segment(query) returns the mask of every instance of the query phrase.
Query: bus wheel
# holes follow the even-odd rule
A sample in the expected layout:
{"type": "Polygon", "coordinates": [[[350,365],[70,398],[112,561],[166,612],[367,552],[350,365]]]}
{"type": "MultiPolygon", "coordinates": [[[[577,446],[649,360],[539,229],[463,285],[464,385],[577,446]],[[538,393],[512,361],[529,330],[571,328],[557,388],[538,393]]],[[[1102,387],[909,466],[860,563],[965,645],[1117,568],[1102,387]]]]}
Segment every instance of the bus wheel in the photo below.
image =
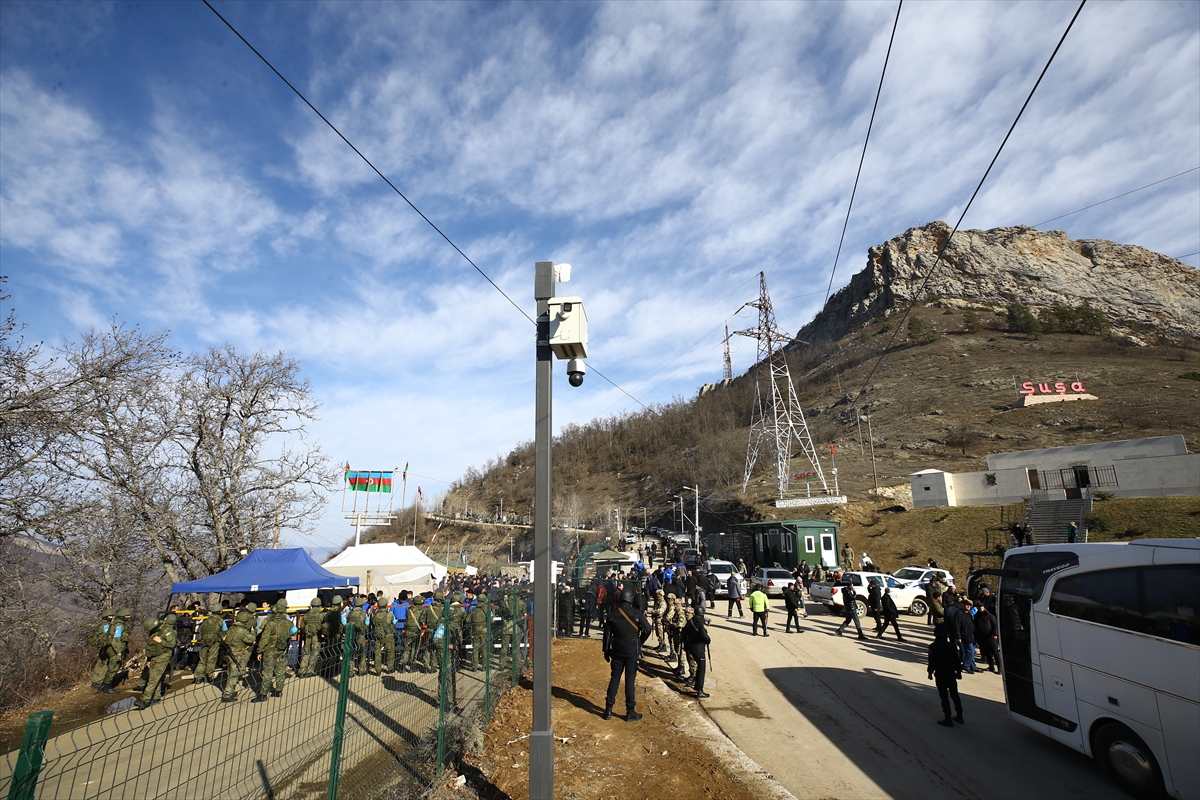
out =
{"type": "Polygon", "coordinates": [[[909,611],[910,614],[919,617],[926,616],[928,612],[928,606],[925,600],[921,598],[915,598],[912,602],[909,611]]]}
{"type": "Polygon", "coordinates": [[[1126,726],[1119,723],[1108,723],[1095,733],[1093,751],[1105,772],[1127,793],[1140,798],[1150,798],[1162,796],[1164,790],[1161,772],[1152,752],[1140,737],[1126,726]]]}

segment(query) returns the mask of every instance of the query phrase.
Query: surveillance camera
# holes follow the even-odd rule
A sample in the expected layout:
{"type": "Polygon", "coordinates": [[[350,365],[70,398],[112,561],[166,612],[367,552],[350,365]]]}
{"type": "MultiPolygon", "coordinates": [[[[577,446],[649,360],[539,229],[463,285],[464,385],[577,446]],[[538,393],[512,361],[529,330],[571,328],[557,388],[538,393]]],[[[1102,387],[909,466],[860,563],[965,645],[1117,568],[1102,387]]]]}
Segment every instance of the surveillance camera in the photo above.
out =
{"type": "Polygon", "coordinates": [[[582,359],[575,358],[568,361],[567,369],[569,382],[571,386],[578,387],[582,385],[586,371],[586,367],[582,359]]]}

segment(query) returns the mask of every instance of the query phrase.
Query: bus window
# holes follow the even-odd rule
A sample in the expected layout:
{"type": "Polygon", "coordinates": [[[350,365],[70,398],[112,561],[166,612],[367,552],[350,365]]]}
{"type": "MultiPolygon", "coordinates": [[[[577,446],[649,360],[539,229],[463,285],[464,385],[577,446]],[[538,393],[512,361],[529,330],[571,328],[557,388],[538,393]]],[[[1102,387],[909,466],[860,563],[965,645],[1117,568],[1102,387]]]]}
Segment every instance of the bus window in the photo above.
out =
{"type": "Polygon", "coordinates": [[[1141,633],[1149,633],[1147,622],[1140,612],[1138,585],[1138,568],[1129,568],[1099,571],[1064,577],[1056,583],[1048,605],[1051,613],[1141,633]]]}
{"type": "Polygon", "coordinates": [[[1150,635],[1200,646],[1200,619],[1197,615],[1197,606],[1200,602],[1200,565],[1166,565],[1142,568],[1144,612],[1150,635]]]}

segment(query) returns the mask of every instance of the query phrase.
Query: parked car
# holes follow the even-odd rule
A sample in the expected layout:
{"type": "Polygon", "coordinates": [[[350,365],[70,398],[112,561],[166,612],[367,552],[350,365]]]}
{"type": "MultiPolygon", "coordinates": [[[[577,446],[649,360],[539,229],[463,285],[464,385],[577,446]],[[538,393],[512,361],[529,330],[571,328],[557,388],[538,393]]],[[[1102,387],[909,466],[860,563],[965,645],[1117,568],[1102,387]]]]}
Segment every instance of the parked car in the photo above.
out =
{"type": "Polygon", "coordinates": [[[828,581],[811,584],[810,595],[814,601],[825,604],[838,614],[844,606],[845,583],[852,584],[855,588],[860,618],[867,614],[867,597],[869,584],[874,583],[883,588],[888,588],[898,611],[907,612],[916,616],[925,616],[928,612],[928,604],[925,598],[923,587],[916,585],[906,585],[893,577],[882,573],[848,572],[842,574],[841,580],[835,583],[828,581]]]}
{"type": "Polygon", "coordinates": [[[788,570],[780,568],[769,568],[763,567],[756,570],[752,575],[750,581],[750,590],[760,589],[769,596],[782,596],[784,589],[795,580],[788,570]]]}
{"type": "Polygon", "coordinates": [[[948,571],[940,568],[932,568],[915,565],[908,565],[891,574],[893,578],[905,585],[922,586],[932,581],[935,576],[940,575],[949,586],[955,587],[954,579],[948,571]]]}
{"type": "Polygon", "coordinates": [[[737,572],[735,566],[731,562],[711,558],[708,562],[708,571],[717,576],[719,583],[716,593],[716,597],[728,597],[728,580],[731,575],[736,575],[738,583],[741,587],[741,596],[746,597],[746,579],[737,572]]]}
{"type": "Polygon", "coordinates": [[[627,544],[635,544],[638,542],[638,538],[636,534],[632,532],[624,534],[623,541],[627,544]]]}

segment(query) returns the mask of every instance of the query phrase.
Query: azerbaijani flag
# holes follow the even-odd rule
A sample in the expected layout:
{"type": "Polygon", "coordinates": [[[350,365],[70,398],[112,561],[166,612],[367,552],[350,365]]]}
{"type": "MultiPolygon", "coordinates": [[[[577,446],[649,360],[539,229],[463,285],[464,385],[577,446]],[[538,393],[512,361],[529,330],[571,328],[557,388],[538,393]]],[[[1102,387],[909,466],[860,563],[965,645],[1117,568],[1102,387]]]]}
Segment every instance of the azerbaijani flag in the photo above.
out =
{"type": "Polygon", "coordinates": [[[390,493],[392,489],[393,471],[347,471],[346,478],[352,491],[360,491],[390,493]]]}

